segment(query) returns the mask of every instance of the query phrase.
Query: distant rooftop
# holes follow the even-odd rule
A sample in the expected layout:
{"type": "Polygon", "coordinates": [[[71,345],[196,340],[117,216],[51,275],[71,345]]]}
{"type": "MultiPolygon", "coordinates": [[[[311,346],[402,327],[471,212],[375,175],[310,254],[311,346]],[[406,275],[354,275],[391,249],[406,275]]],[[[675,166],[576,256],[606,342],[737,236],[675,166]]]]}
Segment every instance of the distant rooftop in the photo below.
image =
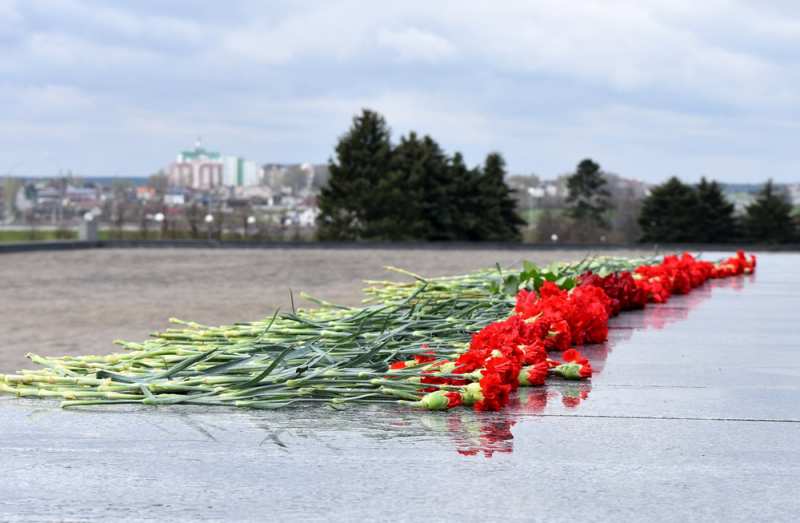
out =
{"type": "Polygon", "coordinates": [[[204,148],[200,139],[195,142],[195,148],[191,150],[186,150],[181,152],[181,156],[185,159],[197,159],[202,158],[217,159],[221,156],[219,152],[211,151],[204,148]]]}

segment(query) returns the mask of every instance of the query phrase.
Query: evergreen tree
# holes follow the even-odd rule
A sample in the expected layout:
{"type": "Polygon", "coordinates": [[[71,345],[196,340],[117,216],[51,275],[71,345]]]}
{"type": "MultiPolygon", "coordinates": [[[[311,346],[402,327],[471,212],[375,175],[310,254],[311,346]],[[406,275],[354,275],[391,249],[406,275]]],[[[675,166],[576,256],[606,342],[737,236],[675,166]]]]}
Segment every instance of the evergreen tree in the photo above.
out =
{"type": "Polygon", "coordinates": [[[642,241],[651,242],[695,242],[698,235],[695,220],[698,205],[697,194],[692,187],[683,183],[676,177],[672,177],[665,183],[652,189],[651,194],[644,200],[641,213],[639,217],[639,223],[643,232],[642,241]]]}
{"type": "Polygon", "coordinates": [[[327,185],[321,191],[319,202],[318,234],[321,240],[351,240],[380,238],[383,232],[380,228],[386,225],[385,215],[391,211],[377,190],[391,167],[392,146],[390,140],[390,131],[383,116],[366,109],[358,116],[354,117],[351,128],[339,141],[336,147],[336,159],[329,162],[330,177],[327,185]]]}
{"type": "Polygon", "coordinates": [[[575,221],[579,231],[593,228],[603,230],[608,228],[608,222],[605,215],[612,207],[609,191],[605,187],[607,182],[599,165],[590,159],[585,159],[579,163],[575,172],[567,180],[568,195],[566,201],[568,208],[568,215],[575,221]]]}
{"type": "Polygon", "coordinates": [[[489,154],[483,169],[467,169],[460,153],[450,159],[435,140],[427,135],[421,138],[414,132],[403,138],[396,147],[392,147],[389,128],[382,116],[365,109],[362,114],[354,118],[351,128],[340,139],[336,147],[336,159],[329,162],[330,174],[327,185],[322,188],[319,200],[318,237],[327,240],[359,240],[363,239],[444,241],[451,240],[481,240],[510,241],[519,239],[519,227],[523,222],[516,212],[516,203],[505,181],[505,162],[499,154],[489,154]]]}
{"type": "Polygon", "coordinates": [[[505,182],[505,159],[497,152],[488,154],[479,178],[480,200],[476,209],[483,221],[486,236],[482,239],[493,241],[518,241],[520,237],[519,227],[526,222],[516,213],[516,202],[512,195],[512,191],[505,182]]]}
{"type": "Polygon", "coordinates": [[[746,235],[749,240],[757,242],[782,243],[793,241],[796,233],[794,223],[791,215],[793,206],[787,201],[786,195],[775,190],[772,180],[769,180],[765,185],[754,202],[746,208],[746,214],[744,220],[744,227],[746,235]]]}
{"type": "Polygon", "coordinates": [[[398,192],[391,198],[394,202],[399,225],[398,236],[404,234],[410,238],[429,240],[457,240],[454,221],[454,203],[451,197],[453,191],[447,156],[435,140],[426,135],[421,139],[412,131],[408,137],[404,137],[394,151],[391,176],[387,178],[385,189],[381,192],[398,192]]]}
{"type": "Polygon", "coordinates": [[[454,239],[466,241],[480,241],[489,238],[491,232],[487,227],[482,214],[481,173],[479,169],[470,169],[466,166],[461,153],[456,152],[449,164],[450,198],[453,220],[453,233],[454,239]]]}
{"type": "Polygon", "coordinates": [[[708,182],[704,176],[696,187],[697,205],[694,218],[696,235],[694,241],[705,243],[728,242],[735,238],[736,230],[734,216],[734,205],[727,201],[717,181],[708,182]]]}
{"type": "Polygon", "coordinates": [[[423,186],[421,205],[427,229],[423,237],[428,240],[438,241],[459,239],[457,235],[455,220],[456,210],[458,203],[453,197],[457,194],[453,185],[452,173],[449,167],[450,160],[438,144],[431,137],[426,135],[423,140],[425,175],[423,186]]]}

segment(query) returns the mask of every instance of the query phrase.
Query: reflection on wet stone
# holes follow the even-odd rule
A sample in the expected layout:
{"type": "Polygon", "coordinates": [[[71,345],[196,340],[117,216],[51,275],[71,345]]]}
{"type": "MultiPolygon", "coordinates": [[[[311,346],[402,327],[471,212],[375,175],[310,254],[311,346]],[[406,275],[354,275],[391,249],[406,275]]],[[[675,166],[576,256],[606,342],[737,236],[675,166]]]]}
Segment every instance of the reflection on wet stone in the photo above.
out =
{"type": "MultiPolygon", "coordinates": [[[[481,455],[489,459],[496,453],[513,453],[513,437],[512,428],[523,416],[540,416],[550,414],[566,415],[578,409],[584,401],[588,400],[592,387],[592,382],[572,382],[564,380],[553,380],[546,385],[539,387],[519,388],[506,410],[498,413],[468,413],[469,422],[464,421],[464,417],[452,412],[440,415],[457,421],[446,424],[459,454],[470,456],[481,455]],[[551,407],[560,400],[560,407],[551,407]]],[[[673,297],[669,304],[650,304],[645,310],[628,312],[611,319],[609,323],[609,340],[604,343],[582,347],[581,351],[591,362],[595,381],[603,372],[608,357],[615,345],[630,340],[637,331],[660,330],[687,319],[692,311],[711,297],[714,288],[731,289],[738,292],[744,288],[744,277],[712,281],[691,293],[673,297]]],[[[745,278],[750,282],[754,281],[755,274],[745,278]]]]}

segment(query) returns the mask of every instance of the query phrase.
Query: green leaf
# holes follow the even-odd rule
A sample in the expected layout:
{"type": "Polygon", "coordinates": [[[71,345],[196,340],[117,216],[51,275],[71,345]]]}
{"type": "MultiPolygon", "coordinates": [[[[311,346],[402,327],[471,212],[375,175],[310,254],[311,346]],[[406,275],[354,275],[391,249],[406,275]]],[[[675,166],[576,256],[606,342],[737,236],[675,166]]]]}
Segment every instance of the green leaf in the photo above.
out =
{"type": "Polygon", "coordinates": [[[569,290],[575,287],[576,283],[576,279],[573,277],[563,276],[556,281],[556,283],[560,288],[565,290],[569,290]]]}
{"type": "Polygon", "coordinates": [[[515,275],[508,275],[504,280],[504,293],[508,295],[516,295],[519,289],[520,281],[519,277],[515,275]]]}
{"type": "Polygon", "coordinates": [[[523,280],[527,280],[536,275],[539,274],[540,270],[538,266],[533,263],[529,261],[525,260],[523,263],[523,269],[522,274],[524,274],[523,280]]]}
{"type": "Polygon", "coordinates": [[[237,388],[246,388],[250,387],[259,383],[270,374],[287,355],[295,349],[292,347],[287,347],[278,355],[264,371],[254,378],[244,383],[238,385],[237,388]]]}

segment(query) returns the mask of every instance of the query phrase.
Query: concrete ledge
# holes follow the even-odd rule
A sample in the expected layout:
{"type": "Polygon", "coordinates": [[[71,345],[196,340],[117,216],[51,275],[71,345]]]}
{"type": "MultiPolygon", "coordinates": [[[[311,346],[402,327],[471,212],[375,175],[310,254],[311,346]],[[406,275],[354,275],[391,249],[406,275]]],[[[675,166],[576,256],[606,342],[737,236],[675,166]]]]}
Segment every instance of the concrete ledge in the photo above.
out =
{"type": "Polygon", "coordinates": [[[436,250],[563,250],[594,251],[629,249],[663,251],[685,250],[698,251],[731,251],[742,248],[752,251],[787,252],[800,252],[800,244],[767,245],[763,244],[647,244],[641,243],[625,244],[509,243],[487,242],[311,242],[255,241],[175,240],[128,240],[82,241],[66,240],[68,241],[37,241],[10,243],[0,243],[0,253],[10,253],[105,248],[123,249],[128,248],[201,248],[224,249],[325,249],[358,250],[385,249],[398,250],[413,249],[436,250]]]}
{"type": "Polygon", "coordinates": [[[0,243],[0,254],[7,253],[46,251],[53,251],[72,250],[96,248],[101,247],[100,242],[92,242],[68,240],[62,241],[37,241],[6,243],[0,243]]]}

